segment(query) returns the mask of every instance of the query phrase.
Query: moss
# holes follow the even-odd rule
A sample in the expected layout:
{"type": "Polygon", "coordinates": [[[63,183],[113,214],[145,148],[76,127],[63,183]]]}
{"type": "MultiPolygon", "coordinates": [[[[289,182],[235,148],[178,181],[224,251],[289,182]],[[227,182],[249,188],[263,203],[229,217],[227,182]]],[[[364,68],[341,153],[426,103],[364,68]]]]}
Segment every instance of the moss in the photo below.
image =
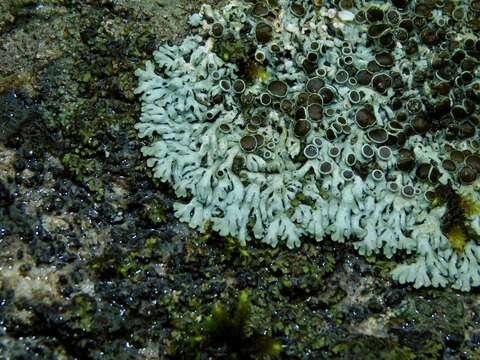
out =
{"type": "MultiPolygon", "coordinates": [[[[334,254],[337,250],[329,249],[329,243],[321,252],[315,244],[304,243],[299,252],[293,253],[271,248],[247,247],[249,256],[242,256],[238,251],[228,252],[225,239],[220,239],[214,232],[205,237],[188,239],[183,256],[171,257],[169,267],[177,273],[176,281],[191,285],[176,287],[182,291],[162,299],[168,303],[168,312],[175,330],[167,342],[172,354],[177,354],[182,345],[181,339],[193,336],[191,329],[201,326],[203,318],[211,315],[211,302],[219,301],[224,304],[232,304],[228,299],[234,297],[238,288],[251,288],[252,327],[287,340],[285,346],[287,356],[303,354],[309,351],[309,344],[317,341],[325,321],[329,321],[336,305],[346,295],[341,289],[331,290],[327,285],[327,279],[334,270],[336,261],[334,254]],[[181,303],[193,298],[189,293],[195,286],[201,294],[201,298],[194,297],[195,301],[186,306],[181,303]],[[311,316],[312,310],[329,312],[327,316],[311,316]],[[197,268],[205,269],[202,273],[198,273],[197,268]],[[326,294],[323,303],[317,299],[322,298],[326,294]]],[[[335,321],[342,322],[340,311],[335,321]]]]}
{"type": "Polygon", "coordinates": [[[423,292],[424,296],[411,297],[400,306],[395,312],[395,316],[389,320],[388,324],[389,332],[398,336],[400,343],[410,347],[417,353],[418,358],[424,359],[440,357],[447,347],[458,348],[464,337],[464,327],[466,322],[465,305],[457,295],[451,292],[428,291],[430,292],[423,292]],[[455,337],[460,341],[455,344],[448,340],[455,337]]]}
{"type": "Polygon", "coordinates": [[[157,227],[162,225],[166,223],[167,219],[167,210],[164,203],[158,199],[154,199],[153,201],[145,204],[144,205],[142,213],[142,218],[146,220],[150,224],[157,227]]]}
{"type": "Polygon", "coordinates": [[[26,16],[25,12],[25,8],[34,5],[39,1],[35,0],[4,0],[0,5],[0,34],[7,31],[15,26],[16,21],[23,16],[26,16]]]}
{"type": "Polygon", "coordinates": [[[279,355],[282,349],[281,343],[270,336],[264,335],[257,329],[251,327],[252,310],[248,291],[244,290],[239,294],[238,299],[235,304],[228,306],[221,304],[215,305],[211,313],[196,330],[193,331],[193,335],[181,346],[180,354],[176,354],[183,357],[200,359],[206,356],[222,357],[227,356],[231,359],[271,358],[279,355]]]}
{"type": "Polygon", "coordinates": [[[212,229],[212,225],[209,221],[204,227],[202,235],[198,237],[197,241],[207,244],[211,245],[226,241],[222,250],[223,254],[226,259],[231,259],[236,258],[241,259],[250,256],[249,251],[247,247],[242,245],[239,240],[233,237],[228,237],[224,238],[222,237],[212,229]]]}
{"type": "Polygon", "coordinates": [[[160,240],[153,236],[148,238],[143,242],[134,246],[129,249],[125,249],[115,244],[106,247],[102,254],[93,259],[90,263],[90,267],[97,277],[104,280],[123,279],[128,279],[135,282],[141,278],[143,273],[150,269],[151,262],[161,261],[163,252],[160,247],[160,240]]]}
{"type": "Polygon", "coordinates": [[[89,332],[91,330],[92,324],[94,320],[94,315],[96,311],[96,305],[95,300],[87,295],[76,295],[72,300],[72,301],[67,312],[70,314],[70,318],[71,326],[85,332],[89,332]]]}
{"type": "MultiPolygon", "coordinates": [[[[25,31],[29,41],[36,38],[44,44],[58,43],[36,31],[36,22],[28,29],[21,24],[61,17],[64,27],[53,27],[51,33],[64,35],[70,47],[34,70],[5,77],[0,82],[0,91],[26,85],[37,90],[28,95],[10,90],[0,98],[6,114],[13,113],[16,117],[0,119],[0,137],[7,149],[1,148],[2,155],[14,154],[14,176],[0,178],[0,241],[2,245],[2,283],[0,294],[1,349],[7,358],[102,358],[129,359],[142,358],[156,343],[162,356],[181,352],[181,345],[196,330],[205,337],[205,318],[213,316],[216,302],[227,311],[234,311],[240,289],[251,289],[249,327],[282,343],[281,358],[308,359],[336,359],[353,355],[363,358],[372,352],[382,359],[386,345],[407,358],[413,352],[420,358],[479,357],[476,335],[480,312],[474,313],[475,293],[468,295],[449,292],[418,292],[407,286],[395,288],[376,272],[370,276],[387,309],[365,320],[390,319],[380,330],[385,338],[349,335],[363,330],[352,313],[362,307],[343,309],[343,304],[356,301],[352,277],[364,263],[356,257],[346,257],[352,249],[325,241],[320,244],[308,238],[298,250],[274,249],[261,244],[241,246],[235,238],[224,239],[210,230],[203,237],[189,232],[173,220],[170,206],[172,189],[143,173],[145,165],[136,155],[141,144],[131,126],[139,116],[139,108],[132,91],[137,84],[133,71],[142,59],[149,58],[162,33],[151,23],[157,19],[146,12],[135,18],[125,1],[37,1],[43,6],[21,9],[11,26],[25,31]],[[22,297],[23,287],[15,286],[16,273],[7,268],[18,262],[32,264],[31,277],[54,266],[67,277],[48,298],[41,298],[33,287],[32,297],[22,297]],[[112,193],[112,183],[125,183],[118,204],[104,198],[112,193]],[[117,223],[111,221],[112,208],[123,203],[124,219],[117,223]],[[45,230],[46,220],[69,226],[45,230]],[[120,37],[116,29],[106,25],[120,23],[125,29],[120,37]],[[41,12],[54,3],[53,12],[41,12]],[[59,165],[65,158],[65,172],[59,165]],[[367,344],[379,345],[377,351],[367,344]]],[[[2,157],[2,167],[9,169],[8,157],[2,157]]],[[[299,196],[294,203],[308,203],[308,199],[299,196]]],[[[25,274],[27,267],[21,266],[18,275],[25,274]]],[[[6,59],[14,68],[14,60],[6,59]]]]}
{"type": "MultiPolygon", "coordinates": [[[[315,262],[304,261],[291,263],[291,259],[283,254],[278,254],[278,258],[273,260],[271,266],[272,271],[279,277],[279,289],[281,293],[289,298],[293,301],[298,302],[303,301],[312,295],[316,296],[315,301],[317,304],[323,302],[327,306],[336,300],[332,300],[328,305],[324,301],[331,295],[322,291],[325,289],[325,283],[323,278],[318,276],[318,269],[315,262]]],[[[327,257],[327,261],[323,264],[326,272],[333,271],[333,263],[327,257]]],[[[310,245],[306,244],[305,249],[308,253],[310,245]]]]}
{"type": "Polygon", "coordinates": [[[330,307],[337,304],[346,297],[347,294],[342,288],[338,287],[334,287],[325,292],[321,293],[320,297],[322,305],[329,308],[330,307]]]}
{"type": "Polygon", "coordinates": [[[83,182],[85,178],[89,175],[93,174],[95,169],[95,164],[94,160],[87,160],[83,159],[78,155],[67,153],[62,157],[62,163],[65,168],[73,177],[76,181],[83,182]]]}
{"type": "Polygon", "coordinates": [[[99,178],[93,177],[89,177],[87,178],[86,179],[86,187],[90,192],[94,194],[94,197],[95,201],[100,202],[104,200],[105,194],[105,188],[103,182],[98,179],[99,178]]]}
{"type": "Polygon", "coordinates": [[[123,253],[117,248],[111,248],[102,255],[96,258],[91,264],[91,268],[101,279],[125,278],[135,270],[134,265],[129,258],[125,258],[123,253]]]}
{"type": "Polygon", "coordinates": [[[412,360],[417,358],[415,353],[407,347],[400,346],[391,340],[372,336],[354,336],[336,344],[331,350],[336,358],[347,359],[356,359],[360,358],[368,360],[382,359],[389,360],[412,360]]]}

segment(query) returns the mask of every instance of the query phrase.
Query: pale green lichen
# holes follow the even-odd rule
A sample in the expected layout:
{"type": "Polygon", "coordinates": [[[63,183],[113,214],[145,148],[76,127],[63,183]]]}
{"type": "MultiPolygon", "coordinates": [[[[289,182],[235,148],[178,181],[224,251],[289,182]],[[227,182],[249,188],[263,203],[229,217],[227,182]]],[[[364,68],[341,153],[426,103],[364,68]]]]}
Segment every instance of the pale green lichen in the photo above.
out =
{"type": "MultiPolygon", "coordinates": [[[[155,63],[147,62],[145,69],[137,71],[140,83],[136,91],[142,99],[142,115],[137,127],[140,137],[152,137],[152,143],[142,149],[156,177],[172,184],[178,196],[190,198],[188,202],[174,204],[176,216],[200,230],[208,221],[220,235],[237,237],[243,243],[253,237],[273,246],[284,241],[289,248],[299,247],[302,237],[310,236],[319,241],[327,236],[339,243],[351,238],[360,255],[368,256],[381,252],[389,258],[402,251],[413,255],[413,262],[399,265],[391,275],[401,283],[411,282],[416,286],[451,286],[464,290],[480,285],[480,248],[473,237],[464,238],[461,248],[450,241],[442,229],[445,207],[432,207],[424,195],[435,183],[450,184],[478,202],[478,143],[474,143],[468,115],[474,117],[475,104],[465,100],[459,105],[448,104],[450,120],[458,123],[456,134],[436,117],[444,116],[444,105],[433,94],[434,88],[453,72],[432,63],[431,57],[456,40],[452,33],[448,36],[436,25],[435,32],[426,26],[412,32],[408,41],[401,38],[408,16],[417,10],[412,3],[402,15],[390,4],[362,9],[354,7],[339,12],[332,6],[280,0],[274,3],[232,1],[220,12],[205,6],[189,20],[198,30],[198,35],[189,36],[179,45],[162,45],[154,55],[155,63]],[[445,147],[467,154],[458,172],[447,171],[445,147]],[[403,19],[397,25],[394,20],[382,21],[396,14],[403,19]],[[435,70],[435,79],[425,82],[430,68],[435,70]],[[359,19],[366,9],[366,19],[359,19]]],[[[476,68],[476,62],[466,53],[456,74],[465,77],[456,85],[464,90],[466,80],[465,68],[476,68]]],[[[480,234],[480,219],[474,214],[467,219],[473,234],[480,234]]],[[[451,16],[436,8],[426,10],[425,19],[451,16]]],[[[471,34],[468,23],[458,23],[464,33],[471,34]]],[[[473,70],[472,83],[479,77],[473,70]]],[[[458,93],[451,90],[451,100],[458,93]]]]}

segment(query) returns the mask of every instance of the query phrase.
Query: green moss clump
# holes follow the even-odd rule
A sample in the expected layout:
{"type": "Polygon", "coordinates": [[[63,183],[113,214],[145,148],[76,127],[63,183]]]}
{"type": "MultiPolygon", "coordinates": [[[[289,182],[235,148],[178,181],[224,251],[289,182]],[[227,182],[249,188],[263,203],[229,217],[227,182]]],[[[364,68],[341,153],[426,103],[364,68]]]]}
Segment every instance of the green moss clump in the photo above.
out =
{"type": "Polygon", "coordinates": [[[156,199],[151,202],[144,205],[141,215],[143,219],[150,224],[154,226],[161,226],[167,222],[167,210],[163,202],[158,199],[156,199]]]}
{"type": "Polygon", "coordinates": [[[236,297],[237,289],[251,289],[250,316],[247,327],[248,333],[254,330],[262,330],[261,334],[273,334],[281,339],[283,348],[281,357],[296,356],[319,355],[321,348],[325,345],[322,332],[326,324],[332,321],[331,316],[346,294],[342,289],[331,289],[328,283],[329,276],[335,271],[336,256],[343,251],[326,241],[322,250],[313,243],[304,242],[298,252],[283,251],[277,248],[253,246],[241,247],[231,238],[232,246],[209,228],[203,236],[189,238],[181,253],[171,258],[167,265],[176,274],[172,291],[161,296],[160,302],[168,314],[172,328],[168,338],[161,346],[170,358],[194,358],[199,350],[204,357],[229,358],[225,353],[226,345],[218,348],[199,348],[198,342],[207,341],[206,326],[205,321],[214,315],[212,303],[221,302],[220,308],[224,309],[232,319],[236,304],[228,300],[236,297]],[[316,311],[316,315],[311,317],[312,311],[316,311]],[[187,344],[190,352],[186,355],[187,344]],[[198,268],[205,269],[200,274],[198,268]]]}
{"type": "Polygon", "coordinates": [[[196,334],[187,340],[185,345],[182,350],[187,358],[201,359],[206,355],[218,357],[228,356],[229,359],[247,359],[270,358],[278,356],[282,350],[281,342],[268,335],[263,335],[256,329],[252,329],[250,324],[252,315],[251,304],[249,298],[249,292],[245,290],[240,293],[236,303],[232,306],[228,307],[222,304],[218,304],[214,307],[211,315],[207,317],[201,326],[196,330],[196,334]]]}
{"type": "Polygon", "coordinates": [[[94,173],[95,169],[95,164],[94,160],[90,160],[84,159],[80,156],[72,153],[66,153],[62,159],[62,163],[66,170],[72,175],[75,180],[79,182],[84,182],[85,178],[94,173]]]}

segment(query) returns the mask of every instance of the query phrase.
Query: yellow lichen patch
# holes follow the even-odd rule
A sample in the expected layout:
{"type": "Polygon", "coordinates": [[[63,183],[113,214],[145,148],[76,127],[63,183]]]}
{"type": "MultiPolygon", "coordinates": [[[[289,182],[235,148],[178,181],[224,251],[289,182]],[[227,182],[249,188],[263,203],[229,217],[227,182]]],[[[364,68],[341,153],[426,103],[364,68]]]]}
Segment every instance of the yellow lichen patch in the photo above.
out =
{"type": "Polygon", "coordinates": [[[464,197],[462,195],[461,199],[460,204],[466,216],[471,216],[480,215],[480,203],[476,202],[470,198],[464,197]]]}
{"type": "Polygon", "coordinates": [[[438,206],[441,206],[445,204],[445,199],[440,195],[442,194],[435,194],[433,198],[431,200],[431,204],[432,208],[434,208],[438,206]]]}
{"type": "Polygon", "coordinates": [[[248,66],[246,70],[247,76],[248,79],[252,81],[260,80],[260,81],[269,79],[269,76],[264,66],[252,63],[248,66]]]}
{"type": "Polygon", "coordinates": [[[449,230],[447,236],[448,239],[453,249],[460,253],[463,252],[465,246],[467,241],[468,241],[466,233],[464,228],[460,225],[453,225],[449,230]]]}

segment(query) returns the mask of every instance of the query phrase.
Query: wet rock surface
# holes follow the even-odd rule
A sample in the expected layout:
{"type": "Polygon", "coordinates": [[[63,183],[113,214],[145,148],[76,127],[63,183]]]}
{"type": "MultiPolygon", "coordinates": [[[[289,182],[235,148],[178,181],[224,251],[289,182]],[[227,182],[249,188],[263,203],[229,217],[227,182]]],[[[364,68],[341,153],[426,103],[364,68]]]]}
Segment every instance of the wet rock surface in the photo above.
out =
{"type": "Polygon", "coordinates": [[[139,104],[133,93],[137,81],[132,72],[166,39],[174,41],[186,34],[186,16],[199,8],[199,3],[187,1],[85,1],[9,1],[0,6],[0,189],[0,359],[121,359],[194,358],[198,353],[215,358],[249,358],[260,352],[238,354],[236,346],[256,332],[281,343],[279,358],[298,359],[320,358],[465,359],[478,357],[480,310],[478,289],[468,294],[447,290],[419,290],[392,284],[387,273],[395,264],[383,257],[360,259],[349,246],[306,239],[299,250],[274,249],[257,244],[241,247],[235,239],[222,239],[208,228],[203,235],[190,230],[172,215],[173,190],[154,179],[139,152],[141,145],[133,126],[139,115],[139,104]],[[235,339],[213,338],[205,324],[220,303],[228,309],[235,304],[243,289],[249,291],[249,312],[245,314],[245,326],[235,339]]]}

